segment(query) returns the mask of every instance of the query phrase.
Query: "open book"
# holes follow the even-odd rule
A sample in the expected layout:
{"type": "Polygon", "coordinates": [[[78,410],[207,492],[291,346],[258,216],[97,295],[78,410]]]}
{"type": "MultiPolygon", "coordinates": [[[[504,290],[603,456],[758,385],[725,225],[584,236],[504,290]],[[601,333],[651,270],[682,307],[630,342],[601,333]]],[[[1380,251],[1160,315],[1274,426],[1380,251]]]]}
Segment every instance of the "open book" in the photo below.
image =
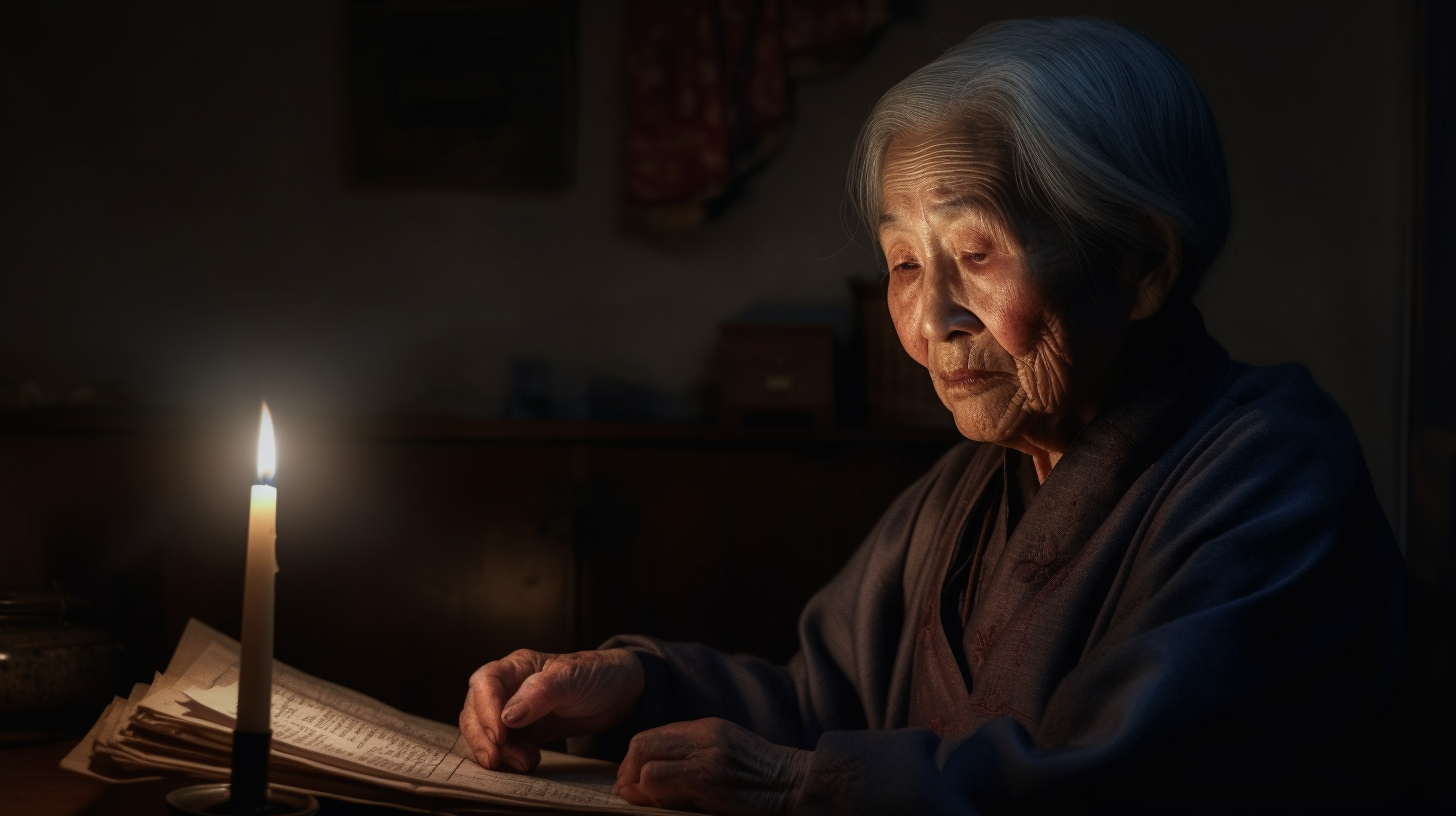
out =
{"type": "MultiPolygon", "coordinates": [[[[275,662],[273,671],[271,785],[283,789],[422,812],[470,814],[554,811],[666,814],[672,811],[634,806],[611,793],[616,767],[611,763],[543,751],[540,766],[530,775],[485,770],[474,761],[456,727],[403,713],[366,696],[275,662]]],[[[128,699],[115,699],[81,742],[61,763],[62,767],[112,782],[139,781],[176,773],[226,781],[230,772],[232,733],[236,715],[239,644],[194,619],[187,626],[167,668],[152,684],[137,684],[128,699]]]]}

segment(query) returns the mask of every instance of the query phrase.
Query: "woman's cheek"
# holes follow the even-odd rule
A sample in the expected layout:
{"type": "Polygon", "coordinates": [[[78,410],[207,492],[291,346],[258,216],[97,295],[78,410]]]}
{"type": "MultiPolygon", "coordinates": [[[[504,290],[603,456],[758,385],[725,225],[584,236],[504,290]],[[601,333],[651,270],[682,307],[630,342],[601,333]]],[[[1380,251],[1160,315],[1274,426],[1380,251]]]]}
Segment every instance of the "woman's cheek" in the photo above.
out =
{"type": "Polygon", "coordinates": [[[908,354],[919,364],[928,368],[928,342],[920,331],[921,313],[919,298],[915,297],[912,291],[907,291],[907,287],[895,283],[892,278],[888,294],[889,311],[899,339],[908,354]]]}
{"type": "Polygon", "coordinates": [[[1025,358],[1031,355],[1043,340],[1046,333],[1046,314],[1042,300],[1033,293],[1012,287],[995,293],[995,297],[988,299],[988,306],[980,316],[987,329],[1005,351],[1014,357],[1025,358]]]}

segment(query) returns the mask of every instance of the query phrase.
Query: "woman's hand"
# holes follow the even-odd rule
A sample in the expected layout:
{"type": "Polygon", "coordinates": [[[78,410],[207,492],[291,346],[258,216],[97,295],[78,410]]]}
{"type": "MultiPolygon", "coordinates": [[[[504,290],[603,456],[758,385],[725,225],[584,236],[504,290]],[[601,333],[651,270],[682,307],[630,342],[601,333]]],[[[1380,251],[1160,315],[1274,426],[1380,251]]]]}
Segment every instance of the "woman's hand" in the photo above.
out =
{"type": "Polygon", "coordinates": [[[808,751],[773,744],[743,728],[722,719],[713,718],[672,724],[636,734],[618,771],[616,793],[633,804],[675,808],[690,804],[719,816],[739,814],[785,814],[791,810],[812,756],[808,751]]]}
{"type": "Polygon", "coordinates": [[[624,721],[634,712],[646,682],[640,661],[626,649],[617,649],[557,655],[521,649],[474,672],[460,718],[460,728],[478,763],[491,770],[504,765],[524,774],[540,762],[539,744],[566,737],[596,734],[624,721]]]}

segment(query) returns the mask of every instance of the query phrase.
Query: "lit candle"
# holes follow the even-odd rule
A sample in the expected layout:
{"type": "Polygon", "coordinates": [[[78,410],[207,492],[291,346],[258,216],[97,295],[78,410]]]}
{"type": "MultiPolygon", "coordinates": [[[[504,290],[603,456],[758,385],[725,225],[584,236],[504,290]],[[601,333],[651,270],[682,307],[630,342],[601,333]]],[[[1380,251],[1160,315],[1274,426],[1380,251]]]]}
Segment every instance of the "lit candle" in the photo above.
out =
{"type": "Polygon", "coordinates": [[[252,486],[244,594],[237,727],[237,731],[264,734],[271,732],[271,673],[273,656],[275,575],[278,570],[275,551],[276,500],[277,492],[271,483],[275,475],[276,456],[273,426],[269,410],[265,402],[262,407],[257,459],[259,483],[252,486]]]}

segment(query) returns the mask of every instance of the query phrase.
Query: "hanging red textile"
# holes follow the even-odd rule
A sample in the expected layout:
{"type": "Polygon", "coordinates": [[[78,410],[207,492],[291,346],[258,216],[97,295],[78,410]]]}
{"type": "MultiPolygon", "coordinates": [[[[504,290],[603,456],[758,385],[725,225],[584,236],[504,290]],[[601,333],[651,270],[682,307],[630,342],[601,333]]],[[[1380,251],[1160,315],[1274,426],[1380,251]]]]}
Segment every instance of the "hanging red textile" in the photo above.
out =
{"type": "Polygon", "coordinates": [[[626,199],[631,212],[647,225],[668,228],[698,224],[708,215],[712,205],[782,145],[792,118],[791,75],[800,76],[857,57],[869,35],[885,18],[880,0],[633,0],[627,46],[626,199]]]}

